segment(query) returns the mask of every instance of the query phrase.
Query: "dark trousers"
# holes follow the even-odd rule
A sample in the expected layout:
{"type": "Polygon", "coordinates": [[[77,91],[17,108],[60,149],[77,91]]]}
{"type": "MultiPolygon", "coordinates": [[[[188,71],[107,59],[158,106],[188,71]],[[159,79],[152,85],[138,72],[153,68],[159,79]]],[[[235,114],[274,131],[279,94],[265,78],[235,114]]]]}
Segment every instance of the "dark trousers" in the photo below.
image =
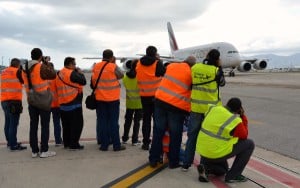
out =
{"type": "Polygon", "coordinates": [[[155,118],[155,123],[153,129],[153,138],[152,143],[149,154],[149,161],[152,162],[159,162],[161,157],[163,148],[162,147],[162,143],[163,137],[165,134],[166,129],[169,128],[170,139],[169,148],[168,159],[169,157],[169,166],[172,167],[177,166],[179,163],[180,149],[182,140],[182,136],[183,124],[185,118],[185,114],[180,112],[173,112],[163,108],[157,106],[156,105],[154,114],[155,118]]]}
{"type": "Polygon", "coordinates": [[[4,101],[0,103],[4,112],[5,121],[4,126],[4,131],[7,142],[7,146],[10,146],[11,150],[12,149],[17,146],[17,130],[19,123],[20,114],[15,114],[11,113],[10,108],[10,101],[4,101]]]}
{"type": "Polygon", "coordinates": [[[98,131],[99,131],[100,138],[101,144],[100,149],[103,150],[107,150],[110,142],[111,140],[113,144],[113,149],[117,150],[120,149],[121,143],[120,144],[119,125],[119,121],[120,101],[118,100],[116,101],[107,102],[105,101],[97,101],[97,106],[96,110],[97,116],[97,124],[99,127],[98,131]]]}
{"type": "MultiPolygon", "coordinates": [[[[216,165],[218,163],[221,164],[227,163],[227,159],[228,159],[235,156],[234,162],[233,163],[230,169],[226,174],[225,179],[232,179],[239,175],[241,175],[249,160],[253,152],[255,147],[254,143],[251,139],[247,139],[245,140],[240,140],[235,144],[231,153],[221,158],[215,159],[210,159],[201,157],[201,162],[199,162],[205,166],[205,162],[208,162],[210,165],[213,164],[217,166],[218,169],[222,171],[223,166],[222,168],[220,165],[216,165]]],[[[217,171],[216,167],[214,170],[217,171]]]]}
{"type": "Polygon", "coordinates": [[[79,142],[81,135],[83,127],[83,114],[82,107],[80,107],[70,111],[66,111],[60,110],[60,112],[63,130],[63,135],[64,147],[77,148],[80,146],[79,142]]]}
{"type": "Polygon", "coordinates": [[[51,111],[47,111],[39,109],[33,106],[29,105],[28,107],[30,119],[30,146],[32,150],[33,153],[37,153],[40,151],[43,152],[47,152],[48,150],[49,132],[50,112],[51,111]],[[38,143],[38,131],[39,117],[41,120],[41,146],[40,150],[39,150],[38,143]]]}
{"type": "Polygon", "coordinates": [[[203,120],[204,116],[205,115],[201,113],[191,112],[190,115],[190,120],[188,124],[188,131],[187,133],[188,139],[187,139],[185,151],[183,164],[188,166],[189,167],[193,164],[195,153],[197,138],[199,132],[201,128],[201,124],[203,120]]]}
{"type": "Polygon", "coordinates": [[[138,140],[139,131],[140,127],[140,121],[142,118],[142,109],[128,109],[127,107],[125,115],[124,132],[122,137],[122,141],[125,142],[129,139],[129,132],[131,127],[132,121],[132,119],[134,123],[133,124],[132,141],[132,143],[136,143],[138,140]]]}
{"type": "MultiPolygon", "coordinates": [[[[148,145],[150,144],[151,140],[150,141],[151,127],[151,119],[155,117],[153,117],[154,109],[154,97],[141,97],[141,100],[143,112],[143,120],[142,127],[143,141],[143,145],[149,146],[148,145]]],[[[154,120],[153,122],[155,123],[154,120]]]]}
{"type": "Polygon", "coordinates": [[[62,144],[61,131],[61,126],[60,111],[59,107],[55,107],[57,108],[51,108],[52,117],[53,121],[54,131],[55,143],[58,144],[62,144]]]}

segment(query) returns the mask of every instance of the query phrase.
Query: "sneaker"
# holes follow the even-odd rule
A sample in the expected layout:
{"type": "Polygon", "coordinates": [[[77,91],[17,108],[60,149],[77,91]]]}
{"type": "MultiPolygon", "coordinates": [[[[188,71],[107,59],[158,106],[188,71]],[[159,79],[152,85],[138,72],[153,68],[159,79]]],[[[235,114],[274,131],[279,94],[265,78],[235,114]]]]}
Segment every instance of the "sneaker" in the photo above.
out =
{"type": "Polygon", "coordinates": [[[10,150],[11,152],[18,151],[26,150],[28,148],[26,146],[18,145],[17,146],[10,148],[10,150]]]}
{"type": "Polygon", "coordinates": [[[237,176],[235,178],[231,179],[226,179],[225,177],[225,182],[228,183],[242,182],[246,182],[248,180],[247,177],[243,176],[244,175],[241,175],[237,176]]]}
{"type": "Polygon", "coordinates": [[[147,145],[143,144],[141,148],[144,150],[149,150],[149,145],[147,145]]]}
{"type": "Polygon", "coordinates": [[[136,146],[141,144],[141,141],[136,141],[138,142],[134,142],[133,141],[132,146],[136,146]]]}
{"type": "Polygon", "coordinates": [[[127,144],[127,141],[122,141],[122,144],[127,144]]]}
{"type": "Polygon", "coordinates": [[[181,171],[186,172],[187,172],[190,166],[191,165],[183,164],[181,168],[181,171]]]}
{"type": "Polygon", "coordinates": [[[119,148],[115,149],[114,150],[114,151],[118,151],[125,150],[127,148],[123,145],[122,144],[119,148]]]}
{"type": "Polygon", "coordinates": [[[62,143],[57,143],[56,142],[55,147],[59,147],[62,146],[62,143]]]}
{"type": "Polygon", "coordinates": [[[198,172],[199,174],[199,178],[197,179],[201,182],[209,182],[205,169],[204,165],[203,164],[199,164],[197,167],[198,172]]]}
{"type": "Polygon", "coordinates": [[[56,155],[56,152],[52,151],[48,151],[46,152],[41,152],[40,157],[41,158],[45,158],[52,157],[56,155]]]}
{"type": "Polygon", "coordinates": [[[32,158],[37,158],[38,157],[38,153],[32,153],[32,158]]]}

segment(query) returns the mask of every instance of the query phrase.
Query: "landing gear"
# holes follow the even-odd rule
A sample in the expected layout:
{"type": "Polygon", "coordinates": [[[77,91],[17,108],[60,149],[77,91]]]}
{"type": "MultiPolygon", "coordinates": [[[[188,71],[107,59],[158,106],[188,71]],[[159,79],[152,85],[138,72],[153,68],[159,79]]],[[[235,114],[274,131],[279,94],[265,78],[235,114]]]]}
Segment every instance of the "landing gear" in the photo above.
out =
{"type": "Polygon", "coordinates": [[[234,77],[235,75],[235,73],[232,69],[229,73],[229,77],[234,77]]]}

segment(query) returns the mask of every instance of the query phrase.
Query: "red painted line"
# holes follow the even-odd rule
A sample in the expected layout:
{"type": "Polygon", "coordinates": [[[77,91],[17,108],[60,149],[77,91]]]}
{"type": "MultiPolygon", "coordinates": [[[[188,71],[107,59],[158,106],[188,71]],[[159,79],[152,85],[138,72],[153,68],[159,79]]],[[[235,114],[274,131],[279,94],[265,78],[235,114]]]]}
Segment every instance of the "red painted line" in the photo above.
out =
{"type": "MultiPolygon", "coordinates": [[[[209,177],[210,182],[216,186],[218,188],[230,188],[230,186],[229,186],[225,183],[223,179],[220,178],[222,177],[209,177]]],[[[195,156],[193,163],[193,164],[197,169],[197,165],[198,166],[200,162],[196,159],[196,158],[195,156]]]]}
{"type": "Polygon", "coordinates": [[[230,188],[230,186],[229,186],[221,179],[217,177],[209,177],[210,182],[211,182],[218,188],[230,188]]]}
{"type": "Polygon", "coordinates": [[[266,164],[255,159],[251,159],[248,164],[248,166],[278,181],[288,186],[295,187],[293,188],[299,187],[300,183],[300,178],[294,176],[284,172],[278,169],[266,164]]]}

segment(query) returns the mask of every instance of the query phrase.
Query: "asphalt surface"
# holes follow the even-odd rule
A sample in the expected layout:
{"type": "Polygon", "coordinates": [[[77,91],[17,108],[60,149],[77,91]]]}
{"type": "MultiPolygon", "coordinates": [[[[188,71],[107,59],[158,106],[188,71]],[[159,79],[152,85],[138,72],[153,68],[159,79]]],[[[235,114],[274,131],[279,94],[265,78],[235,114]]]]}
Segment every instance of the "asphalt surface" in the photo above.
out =
{"type": "MultiPolygon", "coordinates": [[[[248,177],[249,182],[226,185],[222,179],[211,178],[211,183],[199,183],[196,168],[192,167],[188,172],[183,172],[179,169],[165,169],[154,176],[142,182],[138,187],[242,187],[297,187],[300,183],[300,151],[299,146],[300,140],[298,136],[300,132],[298,120],[299,116],[300,90],[300,73],[240,73],[235,77],[226,77],[227,83],[225,87],[220,90],[224,104],[231,97],[240,97],[249,120],[250,136],[256,143],[256,148],[249,164],[243,174],[248,177]]],[[[28,144],[29,136],[29,116],[27,110],[27,102],[23,101],[24,111],[21,116],[18,132],[18,141],[22,141],[29,148],[25,151],[17,152],[10,152],[6,147],[6,143],[3,131],[0,132],[0,188],[30,188],[77,187],[101,187],[115,180],[144,165],[148,162],[148,152],[143,150],[138,146],[132,146],[128,143],[126,151],[114,152],[111,147],[107,152],[99,151],[96,142],[96,116],[95,111],[91,111],[84,108],[84,126],[81,143],[86,146],[83,151],[69,151],[59,147],[55,147],[53,141],[53,126],[51,120],[50,129],[50,150],[57,151],[57,156],[45,159],[37,158],[31,158],[31,151],[28,144]]],[[[123,132],[123,127],[125,107],[124,92],[122,94],[120,120],[120,136],[123,132]]],[[[3,112],[0,108],[0,130],[3,130],[4,122],[3,112]]],[[[85,97],[91,91],[87,85],[84,91],[85,97]]],[[[195,163],[199,162],[199,156],[195,156],[195,163]]],[[[86,75],[88,81],[91,75],[86,75]]],[[[137,181],[142,177],[136,177],[137,181]]]]}

